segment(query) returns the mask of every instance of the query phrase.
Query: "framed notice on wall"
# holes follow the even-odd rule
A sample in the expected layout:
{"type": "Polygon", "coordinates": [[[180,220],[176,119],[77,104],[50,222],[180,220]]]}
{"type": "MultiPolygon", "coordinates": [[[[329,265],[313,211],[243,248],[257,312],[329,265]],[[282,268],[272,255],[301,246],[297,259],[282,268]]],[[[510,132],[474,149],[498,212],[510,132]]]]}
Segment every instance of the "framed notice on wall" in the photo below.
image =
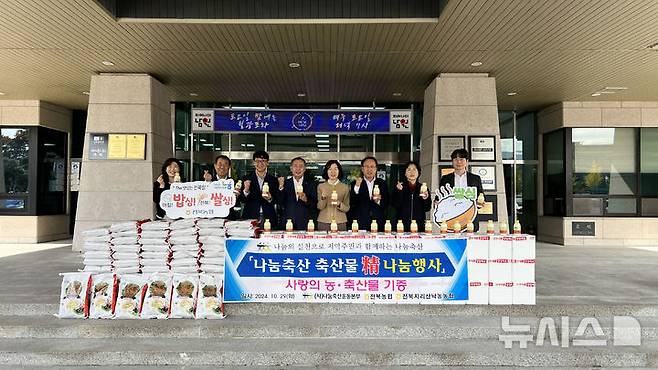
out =
{"type": "Polygon", "coordinates": [[[465,136],[438,136],[438,145],[439,161],[451,161],[451,154],[454,150],[459,149],[466,149],[465,136]]]}
{"type": "Polygon", "coordinates": [[[469,150],[471,158],[470,161],[496,161],[495,152],[495,136],[469,136],[469,150]]]}
{"type": "Polygon", "coordinates": [[[496,169],[495,165],[486,165],[482,166],[478,165],[471,165],[469,170],[472,173],[480,176],[482,182],[483,190],[488,191],[486,190],[496,191],[496,175],[495,171],[496,169]]]}
{"type": "Polygon", "coordinates": [[[105,133],[101,134],[94,133],[89,135],[89,145],[88,156],[90,160],[124,160],[129,159],[142,160],[146,159],[146,134],[109,134],[105,133]]]}

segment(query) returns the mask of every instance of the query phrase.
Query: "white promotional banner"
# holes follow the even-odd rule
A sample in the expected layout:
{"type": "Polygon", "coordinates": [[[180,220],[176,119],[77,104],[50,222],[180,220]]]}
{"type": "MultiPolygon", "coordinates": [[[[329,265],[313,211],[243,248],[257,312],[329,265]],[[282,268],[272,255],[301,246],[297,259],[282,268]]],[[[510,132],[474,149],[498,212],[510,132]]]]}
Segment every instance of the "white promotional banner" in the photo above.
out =
{"type": "Polygon", "coordinates": [[[205,218],[222,217],[227,217],[231,208],[235,206],[236,202],[236,197],[234,191],[234,184],[233,180],[218,180],[220,181],[208,182],[201,181],[181,183],[172,183],[171,188],[163,192],[160,199],[160,207],[165,210],[168,217],[173,218],[190,218],[201,217],[205,218]]]}
{"type": "Polygon", "coordinates": [[[229,239],[226,243],[225,286],[225,302],[304,302],[434,304],[452,301],[465,302],[468,298],[468,276],[465,238],[442,239],[438,238],[392,239],[377,238],[369,239],[303,239],[284,238],[280,239],[229,239]]]}

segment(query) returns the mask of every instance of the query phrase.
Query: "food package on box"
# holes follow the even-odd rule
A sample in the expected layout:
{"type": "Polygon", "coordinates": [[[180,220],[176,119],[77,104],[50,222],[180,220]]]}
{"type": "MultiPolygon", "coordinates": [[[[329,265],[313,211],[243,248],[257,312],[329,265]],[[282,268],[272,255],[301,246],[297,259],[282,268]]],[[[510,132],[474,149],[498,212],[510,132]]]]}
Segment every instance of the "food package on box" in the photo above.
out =
{"type": "Polygon", "coordinates": [[[112,318],[116,301],[116,296],[118,287],[118,283],[114,274],[111,273],[92,275],[92,282],[89,318],[103,319],[112,318]]]}
{"type": "Polygon", "coordinates": [[[145,296],[141,314],[141,318],[146,319],[166,319],[169,315],[169,305],[171,301],[172,287],[171,275],[167,273],[154,273],[149,276],[148,283],[148,288],[145,296]]]}
{"type": "Polygon", "coordinates": [[[195,313],[197,292],[199,283],[197,274],[173,274],[173,288],[170,318],[194,318],[195,313]]]}
{"type": "Polygon", "coordinates": [[[198,297],[197,301],[196,319],[221,319],[225,317],[223,301],[223,293],[222,276],[220,275],[203,273],[199,275],[198,297]]]}
{"type": "Polygon", "coordinates": [[[59,318],[78,318],[83,319],[88,316],[89,296],[89,291],[91,279],[91,274],[87,272],[78,272],[76,273],[61,273],[62,279],[59,310],[59,318]]]}
{"type": "Polygon", "coordinates": [[[118,292],[115,307],[114,319],[139,319],[145,290],[147,285],[147,280],[143,275],[135,274],[123,274],[118,276],[118,292]]]}

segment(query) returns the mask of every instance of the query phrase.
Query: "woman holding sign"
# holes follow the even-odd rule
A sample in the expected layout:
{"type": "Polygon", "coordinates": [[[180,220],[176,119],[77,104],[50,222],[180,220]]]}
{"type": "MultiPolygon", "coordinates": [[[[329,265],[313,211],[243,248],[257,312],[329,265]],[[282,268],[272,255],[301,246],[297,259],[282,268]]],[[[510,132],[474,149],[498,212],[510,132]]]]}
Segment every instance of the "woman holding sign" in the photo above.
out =
{"type": "Polygon", "coordinates": [[[416,161],[410,161],[405,164],[404,182],[398,182],[393,191],[392,204],[396,211],[396,216],[395,225],[400,219],[403,223],[405,232],[411,231],[411,221],[415,220],[418,231],[425,232],[425,215],[431,208],[431,200],[427,184],[418,182],[421,172],[421,167],[416,161]]]}
{"type": "Polygon", "coordinates": [[[156,205],[156,219],[162,219],[166,216],[166,212],[159,206],[161,194],[166,190],[170,189],[170,184],[174,182],[183,182],[181,175],[181,170],[182,166],[179,160],[175,158],[168,158],[163,164],[161,170],[161,174],[156,180],[153,185],[153,200],[156,205]]]}

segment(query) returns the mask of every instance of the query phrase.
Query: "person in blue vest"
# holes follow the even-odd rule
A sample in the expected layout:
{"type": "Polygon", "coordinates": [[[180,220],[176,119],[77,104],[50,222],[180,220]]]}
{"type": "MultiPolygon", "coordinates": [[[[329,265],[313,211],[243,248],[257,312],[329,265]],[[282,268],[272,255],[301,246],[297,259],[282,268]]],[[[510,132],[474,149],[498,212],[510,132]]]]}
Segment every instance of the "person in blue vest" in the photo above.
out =
{"type": "Polygon", "coordinates": [[[268,173],[269,160],[269,156],[267,152],[261,150],[254,152],[252,157],[255,170],[243,178],[243,184],[238,201],[244,203],[242,217],[244,219],[258,219],[260,227],[263,227],[264,219],[269,219],[273,230],[277,228],[277,216],[275,207],[279,195],[279,191],[277,178],[268,173]],[[264,192],[263,188],[266,183],[270,191],[264,192]]]}
{"type": "Polygon", "coordinates": [[[377,221],[379,231],[383,231],[384,227],[387,208],[389,204],[389,196],[386,181],[376,177],[378,163],[375,157],[369,156],[361,160],[361,167],[362,177],[358,177],[350,186],[350,202],[349,221],[350,225],[353,220],[357,220],[360,230],[371,230],[370,226],[373,219],[377,221]]]}
{"type": "Polygon", "coordinates": [[[291,160],[290,165],[291,177],[287,179],[283,177],[278,177],[279,200],[279,204],[282,209],[282,215],[281,226],[284,227],[288,219],[292,220],[294,230],[306,230],[309,221],[314,213],[317,203],[317,186],[313,180],[306,175],[306,161],[301,157],[296,157],[291,160]]]}

